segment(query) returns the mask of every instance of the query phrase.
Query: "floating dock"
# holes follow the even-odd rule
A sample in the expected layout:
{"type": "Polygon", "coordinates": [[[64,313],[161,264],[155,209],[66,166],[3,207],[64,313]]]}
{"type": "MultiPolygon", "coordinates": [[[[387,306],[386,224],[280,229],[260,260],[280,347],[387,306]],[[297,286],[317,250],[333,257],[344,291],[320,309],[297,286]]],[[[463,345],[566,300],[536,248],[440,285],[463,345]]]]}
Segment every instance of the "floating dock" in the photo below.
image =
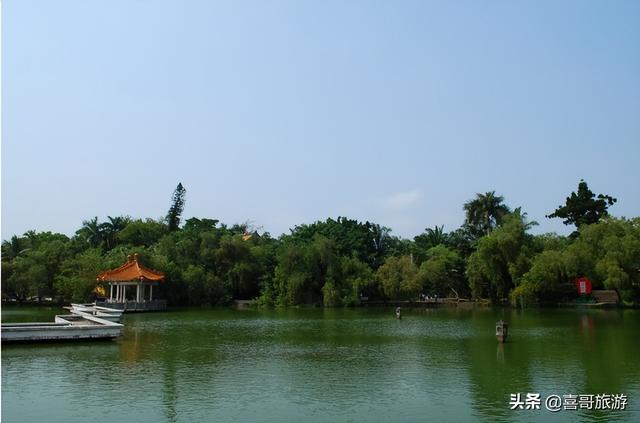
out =
{"type": "Polygon", "coordinates": [[[107,320],[118,323],[121,321],[123,310],[98,306],[94,303],[88,304],[75,304],[73,303],[69,306],[63,307],[68,310],[73,314],[83,313],[91,315],[102,319],[107,320]]]}
{"type": "Polygon", "coordinates": [[[2,323],[0,335],[2,343],[17,342],[69,341],[80,340],[112,339],[121,335],[123,327],[122,324],[94,316],[80,311],[76,311],[72,314],[68,315],[56,315],[54,323],[2,323]]]}

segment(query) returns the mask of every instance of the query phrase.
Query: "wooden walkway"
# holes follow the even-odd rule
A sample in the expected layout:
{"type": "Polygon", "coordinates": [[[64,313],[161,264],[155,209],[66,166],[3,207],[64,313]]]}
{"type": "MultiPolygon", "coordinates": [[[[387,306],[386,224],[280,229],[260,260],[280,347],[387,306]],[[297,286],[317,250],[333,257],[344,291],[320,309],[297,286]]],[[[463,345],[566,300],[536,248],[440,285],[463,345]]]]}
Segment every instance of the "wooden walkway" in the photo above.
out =
{"type": "Polygon", "coordinates": [[[617,305],[619,302],[619,296],[615,290],[593,290],[591,293],[592,297],[595,299],[597,304],[606,305],[617,305]]]}

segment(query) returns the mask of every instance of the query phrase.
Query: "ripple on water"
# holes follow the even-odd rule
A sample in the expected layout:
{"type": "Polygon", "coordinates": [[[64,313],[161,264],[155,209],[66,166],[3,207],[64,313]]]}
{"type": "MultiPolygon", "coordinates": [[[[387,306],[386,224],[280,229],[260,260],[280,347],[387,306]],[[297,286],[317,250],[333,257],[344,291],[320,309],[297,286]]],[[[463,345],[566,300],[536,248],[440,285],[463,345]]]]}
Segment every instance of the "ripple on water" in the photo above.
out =
{"type": "MultiPolygon", "coordinates": [[[[522,417],[508,411],[508,393],[542,391],[553,387],[561,395],[573,390],[609,389],[639,395],[638,345],[619,338],[638,329],[638,318],[625,316],[624,327],[601,326],[606,330],[622,331],[606,343],[593,342],[594,336],[601,336],[598,318],[584,330],[580,314],[512,315],[512,342],[498,346],[492,330],[497,315],[487,312],[407,312],[400,322],[390,312],[371,310],[299,310],[256,312],[200,309],[169,313],[127,315],[124,337],[115,342],[85,344],[2,347],[2,412],[7,421],[81,422],[89,416],[100,416],[97,421],[269,421],[291,419],[318,421],[413,421],[422,419],[468,421],[546,420],[547,414],[522,417]]],[[[590,413],[575,415],[582,420],[597,421],[603,417],[590,413]]],[[[626,415],[610,415],[611,419],[638,417],[637,407],[626,415]]]]}

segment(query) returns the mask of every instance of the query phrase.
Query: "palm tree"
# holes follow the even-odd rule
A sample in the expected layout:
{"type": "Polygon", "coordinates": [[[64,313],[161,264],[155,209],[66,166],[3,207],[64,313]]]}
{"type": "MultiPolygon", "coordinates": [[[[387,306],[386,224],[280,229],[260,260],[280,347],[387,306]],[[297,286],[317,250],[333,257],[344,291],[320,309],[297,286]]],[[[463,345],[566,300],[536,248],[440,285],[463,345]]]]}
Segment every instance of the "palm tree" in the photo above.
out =
{"type": "Polygon", "coordinates": [[[111,249],[116,246],[117,240],[117,234],[126,227],[130,220],[128,217],[124,217],[120,216],[115,217],[107,216],[109,222],[105,222],[100,225],[100,229],[102,233],[107,249],[111,249]]]}
{"type": "Polygon", "coordinates": [[[511,213],[512,215],[516,215],[520,216],[524,225],[524,230],[527,231],[529,230],[533,227],[539,225],[538,221],[532,220],[533,221],[528,221],[527,216],[528,218],[528,213],[522,211],[522,207],[517,207],[511,213]]]}
{"type": "Polygon", "coordinates": [[[433,228],[426,228],[424,232],[414,237],[414,242],[411,248],[412,257],[414,257],[418,265],[427,259],[427,251],[435,246],[440,245],[448,246],[450,239],[450,234],[444,233],[444,225],[440,226],[435,225],[433,228]]]}
{"type": "Polygon", "coordinates": [[[441,225],[439,228],[436,224],[433,229],[431,228],[425,228],[426,234],[426,239],[431,246],[436,246],[440,244],[446,245],[449,238],[448,234],[445,233],[443,229],[445,225],[441,225]]]}
{"type": "Polygon", "coordinates": [[[83,221],[83,225],[81,229],[77,231],[77,235],[82,239],[89,243],[93,247],[97,247],[102,243],[103,237],[103,229],[102,225],[98,223],[98,219],[97,216],[92,219],[83,221]]]}
{"type": "Polygon", "coordinates": [[[2,241],[2,251],[3,259],[6,258],[10,260],[15,258],[22,253],[30,249],[25,247],[25,239],[17,236],[13,235],[9,241],[2,241]]]}
{"type": "Polygon", "coordinates": [[[27,240],[30,247],[34,248],[38,247],[37,246],[38,237],[36,231],[32,230],[29,230],[23,234],[23,239],[27,240]]]}
{"type": "Polygon", "coordinates": [[[466,215],[465,224],[469,229],[472,235],[479,237],[489,234],[494,228],[501,225],[505,216],[511,211],[507,206],[503,204],[504,197],[495,195],[495,190],[484,194],[477,193],[476,198],[465,203],[464,208],[466,215]]]}

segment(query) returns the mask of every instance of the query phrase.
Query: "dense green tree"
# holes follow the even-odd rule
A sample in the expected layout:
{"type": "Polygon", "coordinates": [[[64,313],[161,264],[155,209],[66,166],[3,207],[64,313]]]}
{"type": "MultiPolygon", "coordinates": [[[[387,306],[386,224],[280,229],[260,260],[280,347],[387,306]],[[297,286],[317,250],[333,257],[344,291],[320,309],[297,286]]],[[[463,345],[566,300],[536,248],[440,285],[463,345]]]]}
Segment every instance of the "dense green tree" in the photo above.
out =
{"type": "Polygon", "coordinates": [[[196,304],[209,303],[212,296],[212,293],[210,287],[210,276],[203,266],[189,265],[185,270],[182,277],[187,287],[189,300],[191,304],[196,304]]]}
{"type": "Polygon", "coordinates": [[[205,218],[201,219],[195,217],[186,220],[183,230],[186,232],[195,233],[207,232],[215,230],[217,225],[220,222],[216,219],[209,219],[205,218]]]}
{"type": "Polygon", "coordinates": [[[423,233],[414,237],[413,247],[411,252],[413,255],[415,263],[419,266],[426,258],[426,254],[429,249],[438,245],[447,245],[449,240],[448,234],[444,232],[444,226],[436,226],[433,228],[426,228],[423,233]]]}
{"type": "Polygon", "coordinates": [[[61,265],[61,269],[54,282],[57,291],[61,296],[69,301],[80,302],[87,301],[93,297],[93,291],[96,286],[96,276],[101,272],[111,267],[106,264],[100,248],[92,248],[86,250],[74,257],[67,260],[61,265]]]}
{"type": "Polygon", "coordinates": [[[36,258],[46,269],[46,276],[44,280],[45,285],[45,289],[44,293],[48,296],[52,296],[54,293],[54,282],[55,278],[60,272],[63,262],[72,257],[72,254],[65,236],[65,240],[57,239],[53,239],[48,242],[40,244],[33,254],[36,258]]]}
{"type": "Polygon", "coordinates": [[[15,293],[15,289],[9,289],[9,280],[15,271],[15,263],[16,262],[2,259],[1,264],[1,271],[0,271],[2,291],[2,300],[7,299],[12,297],[17,299],[17,294],[15,293]]]}
{"type": "Polygon", "coordinates": [[[311,227],[307,226],[297,228],[293,233],[282,238],[273,279],[263,278],[260,303],[264,305],[276,304],[287,305],[318,303],[322,302],[327,307],[345,306],[358,304],[361,295],[368,296],[377,291],[375,287],[375,278],[370,266],[359,258],[354,246],[363,239],[361,230],[365,225],[353,221],[347,222],[340,219],[336,221],[330,220],[326,222],[318,222],[311,227]],[[333,238],[326,237],[323,233],[329,233],[333,238]],[[334,229],[334,233],[327,229],[334,229]]]}
{"type": "Polygon", "coordinates": [[[407,299],[416,299],[420,293],[421,289],[421,284],[417,277],[418,269],[409,256],[400,256],[402,257],[391,256],[386,259],[384,263],[378,270],[376,275],[387,298],[392,300],[407,299]]]}
{"type": "Polygon", "coordinates": [[[69,246],[69,240],[65,235],[47,232],[37,233],[30,230],[23,240],[29,247],[21,251],[19,255],[11,261],[11,266],[5,267],[11,271],[11,276],[5,279],[7,283],[3,290],[5,294],[13,296],[21,301],[29,298],[35,298],[39,300],[44,296],[52,296],[54,292],[53,280],[58,273],[62,262],[72,255],[69,246]]]}
{"type": "Polygon", "coordinates": [[[573,192],[566,199],[564,206],[560,206],[552,213],[546,216],[549,218],[560,218],[564,219],[563,223],[567,225],[575,225],[578,229],[583,225],[596,223],[602,218],[608,216],[608,207],[616,203],[618,200],[608,195],[598,194],[596,200],[596,195],[589,189],[587,184],[584,180],[580,180],[577,193],[573,192]]]}
{"type": "MultiPolygon", "coordinates": [[[[403,256],[407,256],[411,257],[415,250],[416,249],[415,244],[412,240],[392,236],[389,241],[388,248],[385,253],[382,257],[382,259],[386,259],[386,257],[393,256],[398,257],[403,256]]],[[[372,266],[373,269],[376,269],[380,267],[372,266]]]]}
{"type": "Polygon", "coordinates": [[[25,252],[28,248],[26,239],[13,235],[10,240],[2,242],[2,260],[10,260],[14,259],[20,255],[20,254],[25,252]]]}
{"type": "Polygon", "coordinates": [[[376,223],[372,223],[367,221],[364,224],[371,236],[373,244],[373,251],[370,251],[368,257],[360,257],[360,259],[370,265],[374,269],[376,269],[383,263],[384,259],[387,255],[396,254],[400,251],[406,251],[406,247],[401,245],[401,241],[398,238],[391,235],[391,229],[380,225],[376,223]]]}
{"type": "Polygon", "coordinates": [[[120,230],[117,234],[116,238],[118,243],[131,245],[132,246],[150,246],[158,242],[167,232],[168,228],[164,223],[151,219],[142,220],[140,219],[130,221],[122,230],[120,230]]]}
{"type": "Polygon", "coordinates": [[[530,225],[518,209],[513,213],[508,214],[504,219],[503,225],[479,240],[477,249],[469,258],[466,272],[472,292],[477,297],[488,297],[495,301],[506,298],[514,286],[519,282],[519,278],[528,270],[534,246],[533,237],[525,232],[530,225]]]}
{"type": "Polygon", "coordinates": [[[229,235],[222,236],[219,247],[215,252],[215,260],[217,273],[227,284],[230,287],[233,298],[240,299],[249,299],[257,297],[259,293],[261,275],[264,271],[259,261],[255,259],[251,243],[241,237],[241,235],[229,235]]]}
{"type": "Polygon", "coordinates": [[[469,231],[467,227],[463,226],[447,234],[447,246],[451,249],[457,252],[462,258],[466,260],[471,254],[475,249],[475,241],[473,235],[469,231]]]}
{"type": "MultiPolygon", "coordinates": [[[[165,236],[159,243],[150,248],[148,255],[149,259],[148,263],[150,267],[161,271],[165,273],[165,279],[164,283],[160,284],[159,294],[161,298],[165,298],[169,304],[189,304],[190,301],[188,288],[184,280],[183,275],[185,268],[179,265],[166,254],[161,247],[163,241],[171,245],[169,236],[165,236]]],[[[191,299],[192,304],[196,301],[191,299]]]]}
{"type": "Polygon", "coordinates": [[[338,261],[333,264],[332,272],[325,277],[325,282],[322,288],[323,300],[323,304],[327,307],[350,306],[360,304],[360,296],[368,296],[371,291],[375,289],[375,277],[373,272],[368,265],[353,257],[341,257],[338,261]]]}
{"type": "Polygon", "coordinates": [[[465,214],[465,227],[467,227],[471,235],[477,238],[487,235],[495,228],[501,225],[506,215],[511,211],[507,206],[503,204],[504,198],[495,194],[495,190],[483,194],[477,193],[476,198],[465,203],[463,207],[465,214]]]}
{"type": "Polygon", "coordinates": [[[422,292],[432,295],[436,294],[441,297],[448,296],[452,294],[457,298],[468,294],[468,285],[464,277],[464,262],[457,252],[451,250],[442,244],[439,244],[427,250],[426,259],[419,268],[418,277],[422,292]]]}
{"type": "Polygon", "coordinates": [[[3,289],[20,301],[24,301],[28,299],[40,299],[45,293],[46,287],[47,269],[43,264],[33,257],[29,256],[25,257],[18,257],[13,262],[13,270],[12,275],[8,278],[6,286],[3,286],[3,289]]]}
{"type": "Polygon", "coordinates": [[[540,303],[554,303],[564,299],[567,299],[576,293],[568,275],[565,258],[562,251],[552,250],[547,250],[537,255],[533,260],[531,268],[524,274],[521,281],[518,285],[511,293],[511,302],[523,306],[540,303]]]}
{"type": "Polygon", "coordinates": [[[537,235],[533,238],[536,250],[537,251],[551,250],[562,251],[569,246],[572,240],[568,237],[564,236],[553,233],[547,233],[543,234],[537,235]]]}
{"type": "Polygon", "coordinates": [[[581,224],[575,237],[564,237],[553,234],[531,236],[528,231],[532,225],[518,207],[511,213],[502,203],[503,199],[491,191],[466,204],[467,218],[462,227],[447,234],[442,226],[429,228],[412,240],[391,236],[390,230],[379,225],[340,217],[297,226],[288,234],[275,239],[246,223],[227,226],[214,219],[192,218],[170,232],[167,224],[150,219],[140,220],[109,216],[106,222],[100,223],[97,218],[85,221],[72,240],[61,234],[30,231],[2,242],[2,296],[22,300],[55,297],[76,301],[91,300],[97,273],[121,265],[129,254],[138,253],[147,266],[165,272],[166,278],[159,291],[172,304],[227,304],[233,299],[258,298],[261,305],[322,304],[327,307],[358,305],[362,297],[373,299],[415,299],[420,293],[490,298],[495,301],[510,297],[512,302],[523,305],[555,302],[572,297],[574,277],[585,275],[592,279],[595,288],[616,289],[625,302],[640,302],[640,219],[600,218],[599,223],[581,224]]]}
{"type": "Polygon", "coordinates": [[[342,278],[338,286],[340,287],[340,300],[339,305],[356,305],[360,303],[361,297],[371,297],[376,295],[379,290],[376,282],[375,275],[371,268],[365,263],[354,257],[342,257],[340,262],[342,278]]]}
{"type": "Polygon", "coordinates": [[[281,305],[312,304],[321,302],[323,297],[322,289],[327,282],[332,283],[336,279],[338,258],[336,254],[335,242],[321,235],[316,235],[311,243],[301,245],[291,242],[285,244],[278,255],[278,264],[275,269],[274,284],[275,303],[281,305]]]}
{"type": "Polygon", "coordinates": [[[287,237],[292,242],[306,244],[310,243],[317,234],[334,241],[336,252],[339,256],[355,256],[375,269],[383,262],[384,258],[394,246],[395,240],[391,237],[389,229],[374,223],[362,222],[344,217],[339,217],[335,220],[330,218],[323,222],[319,221],[309,225],[304,224],[295,227],[287,237]]]}
{"type": "Polygon", "coordinates": [[[191,304],[222,304],[234,299],[250,299],[259,296],[261,287],[271,283],[275,266],[276,242],[267,233],[260,235],[255,231],[249,236],[244,229],[238,229],[243,225],[233,225],[230,229],[225,225],[217,226],[218,220],[191,218],[186,221],[183,229],[165,234],[155,246],[152,256],[152,262],[157,263],[157,268],[166,272],[165,294],[177,301],[185,301],[191,304]],[[195,293],[202,288],[208,288],[206,297],[195,293]],[[200,281],[194,279],[202,273],[204,279],[200,281]]]}
{"type": "Polygon", "coordinates": [[[172,204],[167,214],[166,219],[169,231],[173,231],[179,229],[180,219],[184,209],[185,200],[186,194],[186,190],[180,182],[176,188],[173,194],[172,199],[172,204]]]}
{"type": "Polygon", "coordinates": [[[635,218],[630,220],[609,218],[602,219],[599,223],[581,226],[576,240],[566,248],[566,257],[567,271],[570,277],[576,277],[584,275],[590,278],[596,288],[615,289],[624,301],[640,301],[640,218],[635,218]]]}
{"type": "Polygon", "coordinates": [[[476,299],[485,298],[491,296],[494,301],[497,297],[496,291],[494,283],[491,279],[491,274],[492,270],[489,267],[489,262],[479,254],[474,253],[469,256],[467,261],[465,273],[468,281],[472,297],[476,299]]]}
{"type": "MultiPolygon", "coordinates": [[[[279,254],[278,260],[278,264],[275,269],[275,274],[273,283],[274,289],[272,291],[273,298],[266,301],[272,301],[274,305],[293,305],[303,303],[311,303],[318,300],[320,296],[317,286],[311,286],[311,277],[310,272],[306,264],[307,258],[307,247],[297,248],[292,244],[283,248],[279,254]]],[[[268,289],[266,293],[270,293],[268,289]]]]}
{"type": "Polygon", "coordinates": [[[191,304],[202,305],[222,305],[227,304],[232,300],[230,285],[222,279],[212,272],[206,270],[203,266],[189,265],[184,274],[184,281],[188,287],[189,301],[191,304]]]}

